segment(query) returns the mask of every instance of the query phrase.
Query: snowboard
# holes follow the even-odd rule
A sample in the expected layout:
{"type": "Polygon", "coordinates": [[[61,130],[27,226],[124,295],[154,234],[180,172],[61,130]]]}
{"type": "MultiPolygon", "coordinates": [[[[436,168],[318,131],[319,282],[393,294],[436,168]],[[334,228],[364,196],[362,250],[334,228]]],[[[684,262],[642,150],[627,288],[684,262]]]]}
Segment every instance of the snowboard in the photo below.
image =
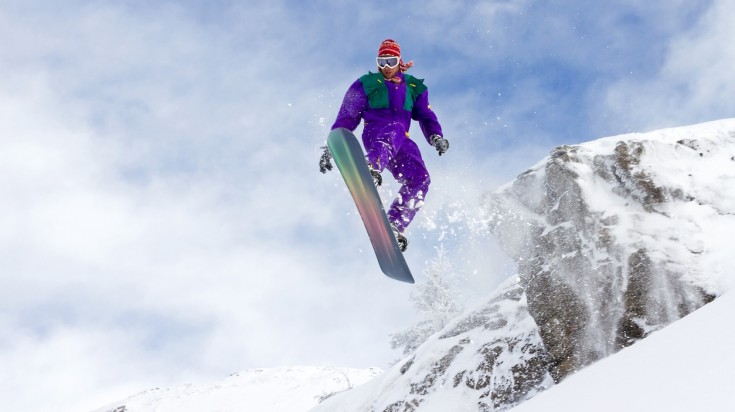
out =
{"type": "Polygon", "coordinates": [[[368,168],[361,146],[352,132],[344,128],[336,128],[329,133],[327,143],[333,158],[355,202],[376,255],[380,268],[384,274],[393,279],[409,283],[414,283],[413,277],[394,236],[378,193],[368,168]]]}

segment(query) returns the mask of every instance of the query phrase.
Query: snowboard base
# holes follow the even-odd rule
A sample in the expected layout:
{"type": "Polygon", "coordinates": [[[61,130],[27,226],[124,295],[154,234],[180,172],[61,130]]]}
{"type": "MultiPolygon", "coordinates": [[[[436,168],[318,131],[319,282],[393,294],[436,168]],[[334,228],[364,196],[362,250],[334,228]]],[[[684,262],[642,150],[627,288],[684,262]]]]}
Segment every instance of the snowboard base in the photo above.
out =
{"type": "Polygon", "coordinates": [[[327,143],[334,160],[354,200],[367,231],[370,240],[383,273],[393,279],[409,283],[414,283],[413,277],[393,234],[380,198],[369,171],[361,146],[353,133],[344,128],[338,128],[331,131],[327,139],[327,143]]]}

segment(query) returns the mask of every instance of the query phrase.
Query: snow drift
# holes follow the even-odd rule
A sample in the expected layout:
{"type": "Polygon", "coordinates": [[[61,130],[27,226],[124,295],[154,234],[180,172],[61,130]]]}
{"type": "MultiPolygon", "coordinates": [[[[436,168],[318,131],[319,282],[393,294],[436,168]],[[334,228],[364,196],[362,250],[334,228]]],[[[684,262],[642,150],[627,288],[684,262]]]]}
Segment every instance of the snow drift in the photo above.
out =
{"type": "Polygon", "coordinates": [[[642,412],[660,411],[673,412],[689,412],[693,411],[724,412],[735,410],[735,396],[732,392],[732,372],[735,368],[735,358],[732,354],[732,349],[735,345],[735,330],[732,326],[735,315],[735,294],[729,292],[711,303],[634,345],[598,362],[571,376],[562,383],[514,408],[512,412],[605,412],[609,411],[642,412]]]}

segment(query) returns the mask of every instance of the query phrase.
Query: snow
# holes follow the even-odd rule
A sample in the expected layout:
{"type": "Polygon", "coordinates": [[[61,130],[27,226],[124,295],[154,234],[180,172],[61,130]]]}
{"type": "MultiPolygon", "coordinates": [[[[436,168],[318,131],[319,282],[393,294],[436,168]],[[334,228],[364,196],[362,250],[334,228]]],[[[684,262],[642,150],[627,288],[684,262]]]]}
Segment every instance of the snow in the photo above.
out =
{"type": "Polygon", "coordinates": [[[720,295],[735,287],[735,277],[730,275],[732,249],[728,238],[735,232],[735,191],[722,189],[735,187],[735,119],[726,119],[694,125],[604,138],[579,145],[580,149],[591,157],[594,153],[611,152],[618,141],[641,141],[645,154],[641,159],[640,169],[644,170],[658,186],[667,188],[667,195],[671,197],[678,194],[685,199],[669,200],[655,213],[631,209],[633,204],[612,202],[615,198],[602,194],[606,184],[598,179],[581,179],[580,184],[583,188],[585,199],[594,209],[623,218],[617,225],[617,235],[621,238],[629,238],[631,244],[646,242],[651,244],[651,250],[657,250],[671,256],[692,255],[692,261],[687,270],[680,271],[694,283],[706,288],[711,294],[720,295]]]}
{"type": "Polygon", "coordinates": [[[578,372],[555,386],[513,409],[512,412],[541,412],[608,411],[649,412],[658,411],[677,412],[706,411],[711,412],[735,410],[735,393],[732,389],[735,373],[735,357],[731,354],[735,345],[735,329],[733,321],[735,317],[735,293],[728,293],[682,319],[654,333],[640,342],[578,372]]]}
{"type": "Polygon", "coordinates": [[[295,412],[306,411],[319,403],[319,398],[357,386],[382,373],[380,369],[374,368],[364,369],[342,368],[310,367],[301,367],[254,369],[235,374],[221,381],[206,385],[187,385],[166,389],[152,389],[93,412],[199,412],[203,411],[234,412],[244,411],[295,412]]]}

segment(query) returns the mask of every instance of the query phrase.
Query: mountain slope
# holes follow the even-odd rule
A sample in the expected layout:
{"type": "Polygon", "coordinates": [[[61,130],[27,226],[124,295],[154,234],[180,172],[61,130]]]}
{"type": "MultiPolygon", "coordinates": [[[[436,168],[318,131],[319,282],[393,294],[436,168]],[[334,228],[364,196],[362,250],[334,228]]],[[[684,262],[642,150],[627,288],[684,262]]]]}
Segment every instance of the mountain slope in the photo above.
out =
{"type": "Polygon", "coordinates": [[[383,372],[377,368],[365,369],[310,367],[293,367],[287,368],[255,369],[234,374],[222,381],[206,385],[186,385],[174,388],[149,390],[133,396],[123,401],[111,404],[94,412],[191,412],[214,411],[225,412],[246,411],[292,412],[305,411],[318,404],[320,398],[362,384],[383,372]]]}

